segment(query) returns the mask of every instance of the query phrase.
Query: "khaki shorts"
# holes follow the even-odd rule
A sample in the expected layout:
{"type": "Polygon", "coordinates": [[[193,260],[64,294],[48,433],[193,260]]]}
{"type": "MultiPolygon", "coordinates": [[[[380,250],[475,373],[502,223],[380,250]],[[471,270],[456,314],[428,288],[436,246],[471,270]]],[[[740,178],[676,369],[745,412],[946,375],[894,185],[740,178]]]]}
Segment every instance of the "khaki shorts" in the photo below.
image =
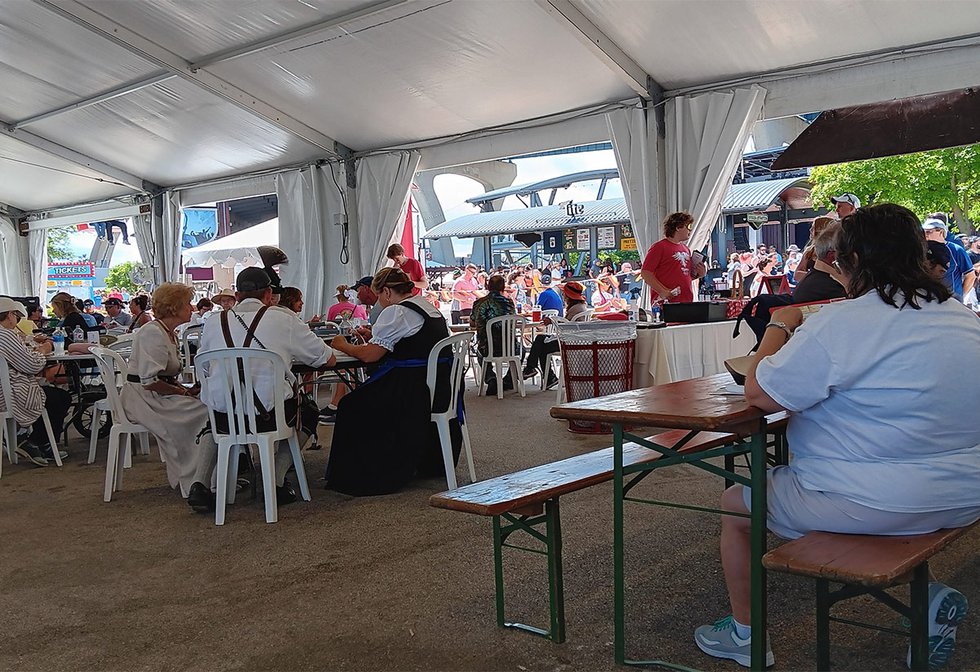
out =
{"type": "MultiPolygon", "coordinates": [[[[966,526],[980,518],[980,508],[974,508],[929,512],[892,512],[871,508],[851,501],[839,495],[806,489],[800,483],[794,471],[789,466],[776,466],[767,473],[768,529],[778,536],[787,539],[796,539],[812,531],[823,531],[837,533],[883,535],[913,535],[929,533],[940,529],[966,526]]],[[[751,512],[751,488],[743,487],[743,502],[751,512]]]]}

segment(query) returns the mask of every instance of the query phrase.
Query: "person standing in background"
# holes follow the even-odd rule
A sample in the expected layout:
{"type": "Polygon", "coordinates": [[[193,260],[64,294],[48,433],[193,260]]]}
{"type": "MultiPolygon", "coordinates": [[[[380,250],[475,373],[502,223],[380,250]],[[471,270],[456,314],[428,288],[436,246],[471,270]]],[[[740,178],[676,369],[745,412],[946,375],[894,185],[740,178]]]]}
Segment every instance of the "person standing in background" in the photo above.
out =
{"type": "Polygon", "coordinates": [[[651,300],[655,303],[658,299],[678,303],[694,302],[692,280],[705,276],[706,269],[703,262],[693,263],[691,251],[685,243],[689,239],[694,221],[688,212],[676,212],[667,216],[662,222],[664,238],[651,246],[645,257],[641,270],[641,277],[651,288],[651,300]]]}
{"type": "Polygon", "coordinates": [[[396,243],[389,246],[386,257],[393,261],[395,267],[400,269],[406,273],[412,281],[415,286],[411,296],[418,296],[422,291],[428,287],[428,282],[421,264],[418,260],[406,256],[405,251],[402,245],[396,243]]]}

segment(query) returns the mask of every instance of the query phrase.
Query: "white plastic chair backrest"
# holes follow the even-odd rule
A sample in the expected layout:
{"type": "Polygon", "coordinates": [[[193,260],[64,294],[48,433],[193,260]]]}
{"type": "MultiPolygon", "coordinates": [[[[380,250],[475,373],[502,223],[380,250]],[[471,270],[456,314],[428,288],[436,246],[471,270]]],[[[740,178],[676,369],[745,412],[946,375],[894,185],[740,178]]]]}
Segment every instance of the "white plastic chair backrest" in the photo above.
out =
{"type": "Polygon", "coordinates": [[[181,350],[184,367],[190,367],[192,358],[190,350],[191,344],[199,344],[201,335],[203,329],[203,325],[193,325],[185,328],[181,335],[181,350]]]}
{"type": "Polygon", "coordinates": [[[8,364],[4,357],[0,355],[0,396],[2,396],[2,400],[0,400],[0,413],[12,413],[13,408],[12,403],[13,397],[8,364]]]}
{"type": "Polygon", "coordinates": [[[120,353],[106,348],[96,347],[90,350],[98,365],[106,392],[110,412],[117,421],[128,422],[121,402],[119,390],[128,375],[128,366],[126,361],[120,353]]]}
{"type": "Polygon", "coordinates": [[[575,322],[587,321],[592,318],[593,311],[592,309],[588,309],[575,315],[570,321],[575,322]]]}
{"type": "Polygon", "coordinates": [[[426,382],[430,393],[430,405],[434,406],[435,396],[438,382],[437,377],[439,366],[439,359],[444,350],[450,348],[446,356],[451,358],[449,379],[441,382],[451,384],[448,408],[450,410],[457,408],[458,398],[461,384],[465,374],[466,358],[469,345],[475,335],[471,331],[445,337],[434,345],[428,357],[426,382]]]}
{"type": "Polygon", "coordinates": [[[486,324],[486,333],[489,353],[488,357],[518,357],[518,338],[523,336],[523,332],[526,321],[524,317],[515,315],[504,315],[490,319],[486,324]],[[498,343],[494,337],[494,325],[499,325],[500,339],[498,343]],[[501,349],[498,353],[497,346],[501,349]]]}
{"type": "MultiPolygon", "coordinates": [[[[284,403],[285,397],[281,381],[285,381],[285,365],[278,353],[255,348],[224,348],[209,351],[197,352],[195,364],[203,384],[207,386],[209,398],[223,398],[223,406],[227,410],[229,435],[243,443],[251,443],[249,437],[258,433],[256,423],[259,412],[255,406],[255,369],[268,369],[273,383],[273,403],[266,410],[275,414],[277,433],[288,434],[289,428],[285,420],[284,403]],[[240,377],[238,364],[240,360],[243,364],[244,376],[240,377]]],[[[209,406],[209,413],[213,434],[218,435],[214,408],[209,406]]]]}
{"type": "Polygon", "coordinates": [[[546,318],[551,322],[544,329],[543,333],[550,335],[556,334],[556,321],[559,317],[559,311],[551,309],[542,311],[542,320],[546,318]]]}

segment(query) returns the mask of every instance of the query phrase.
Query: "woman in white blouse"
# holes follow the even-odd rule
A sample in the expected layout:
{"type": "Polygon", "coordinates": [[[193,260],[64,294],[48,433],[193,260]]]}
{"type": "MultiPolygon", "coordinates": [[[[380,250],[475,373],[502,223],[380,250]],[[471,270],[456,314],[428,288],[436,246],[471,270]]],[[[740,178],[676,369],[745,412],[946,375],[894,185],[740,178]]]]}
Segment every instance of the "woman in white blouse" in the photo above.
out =
{"type": "MultiPolygon", "coordinates": [[[[52,352],[51,340],[46,340],[29,347],[17,326],[20,319],[27,316],[26,308],[18,302],[6,297],[0,297],[0,354],[7,363],[13,400],[5,400],[0,389],[0,408],[12,410],[16,423],[21,427],[31,427],[31,433],[16,448],[17,454],[39,466],[46,466],[49,458],[53,458],[45,427],[41,418],[42,409],[47,409],[54,435],[60,436],[72,396],[67,391],[51,386],[41,386],[39,376],[47,364],[46,356],[52,352]]],[[[7,440],[16,441],[16,437],[8,437],[7,440]]]]}
{"type": "MultiPolygon", "coordinates": [[[[352,345],[341,335],[330,343],[335,350],[369,363],[377,363],[377,368],[368,381],[342,398],[338,405],[331,450],[326,472],[327,487],[356,496],[388,494],[401,488],[416,476],[433,477],[445,475],[438,435],[430,416],[432,409],[426,378],[427,358],[434,345],[449,334],[445,317],[421,296],[412,296],[413,283],[404,272],[396,268],[384,268],[375,275],[371,287],[384,308],[374,325],[370,342],[362,345],[352,345]]],[[[448,402],[449,362],[440,366],[435,406],[444,410],[448,402]]],[[[450,423],[455,459],[459,456],[462,435],[455,420],[450,423]]]]}

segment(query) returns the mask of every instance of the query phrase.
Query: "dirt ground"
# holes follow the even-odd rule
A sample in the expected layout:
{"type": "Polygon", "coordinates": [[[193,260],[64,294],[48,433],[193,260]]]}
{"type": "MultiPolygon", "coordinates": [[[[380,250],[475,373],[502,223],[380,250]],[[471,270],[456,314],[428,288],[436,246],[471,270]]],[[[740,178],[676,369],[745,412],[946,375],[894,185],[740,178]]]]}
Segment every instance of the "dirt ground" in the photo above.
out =
{"type": "MultiPolygon", "coordinates": [[[[4,464],[0,490],[0,670],[613,670],[611,484],[561,499],[568,640],[562,645],[495,625],[490,519],[430,508],[426,500],[446,484],[432,479],[390,496],[356,499],[323,490],[321,480],[328,450],[304,453],[314,501],[282,507],[278,524],[265,525],[261,502],[242,499],[230,509],[225,527],[214,527],[213,517],[195,515],[168,486],[158,455],[136,456],[120,490],[108,505],[101,498],[105,466],[104,441],[94,465],[84,464],[88,446],[73,431],[64,468],[4,464]]],[[[628,656],[639,659],[658,658],[707,670],[737,670],[737,664],[704,657],[692,642],[692,629],[728,613],[717,545],[719,522],[715,516],[627,503],[628,656]]],[[[487,478],[609,445],[610,438],[569,434],[563,423],[547,417],[555,393],[529,389],[528,398],[466,398],[478,477],[487,478]]],[[[815,669],[813,583],[796,577],[770,575],[769,614],[777,670],[815,669]]],[[[897,637],[835,624],[832,629],[835,670],[905,670],[906,644],[897,637]]],[[[540,625],[547,622],[547,575],[543,556],[506,553],[508,617],[540,625]]],[[[715,504],[723,484],[716,478],[688,468],[670,467],[643,481],[641,496],[715,504]]],[[[932,566],[940,577],[980,604],[980,561],[975,534],[939,556],[932,566]]],[[[965,620],[950,670],[980,669],[976,618],[965,620]]],[[[841,612],[896,627],[899,618],[864,597],[841,612]]],[[[331,429],[322,428],[321,438],[328,447],[331,429]]]]}

